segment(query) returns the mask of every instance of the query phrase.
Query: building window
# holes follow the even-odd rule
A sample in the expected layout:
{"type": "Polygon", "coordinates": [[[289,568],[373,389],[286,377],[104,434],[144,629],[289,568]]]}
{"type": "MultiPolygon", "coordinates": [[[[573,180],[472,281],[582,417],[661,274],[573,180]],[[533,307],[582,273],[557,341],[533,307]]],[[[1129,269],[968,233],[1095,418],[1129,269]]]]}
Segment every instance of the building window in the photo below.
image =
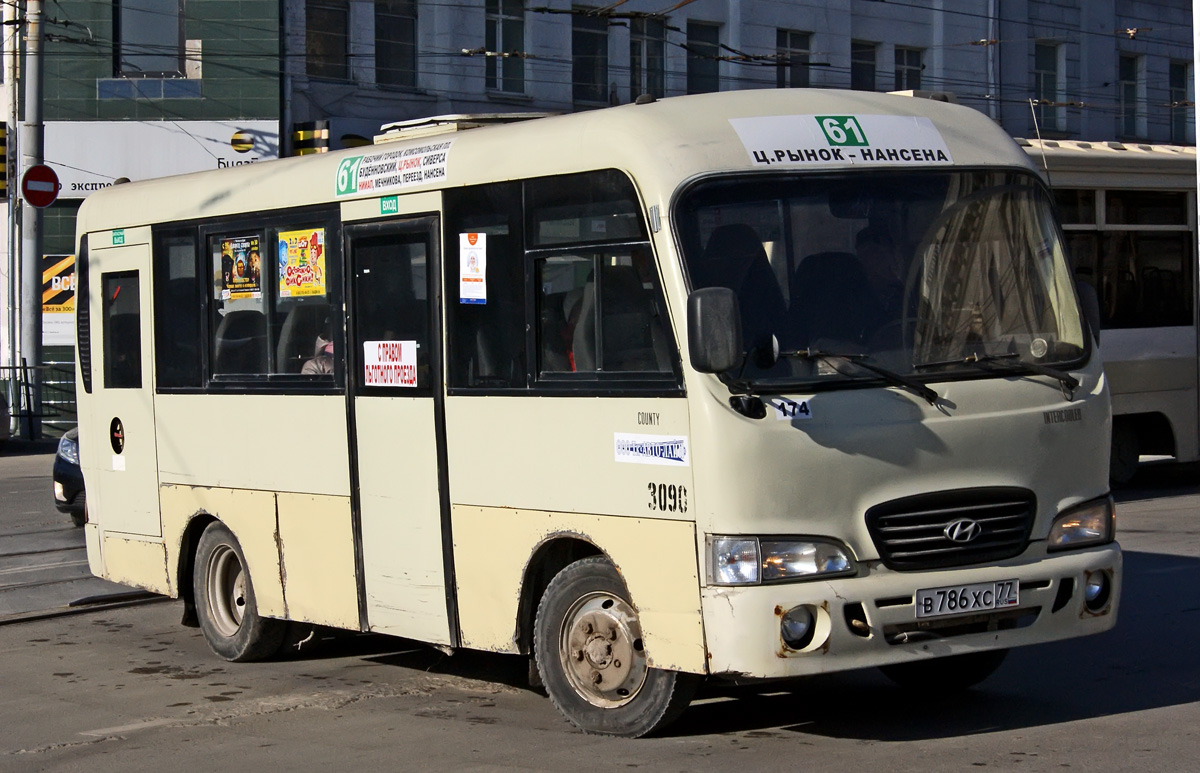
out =
{"type": "Polygon", "coordinates": [[[665,95],[664,81],[665,77],[665,21],[658,19],[636,18],[630,20],[630,101],[642,94],[648,94],[657,98],[665,95]]]}
{"type": "Polygon", "coordinates": [[[1194,130],[1194,100],[1193,92],[1194,84],[1192,73],[1193,63],[1184,61],[1172,61],[1169,66],[1169,82],[1171,118],[1171,141],[1176,144],[1194,144],[1195,139],[1194,130]]]}
{"type": "Polygon", "coordinates": [[[579,11],[573,15],[572,36],[572,80],[574,101],[588,103],[607,103],[608,57],[608,17],[589,14],[587,9],[575,9],[579,11]]]}
{"type": "Polygon", "coordinates": [[[875,43],[860,41],[851,41],[851,89],[857,90],[872,91],[876,90],[876,53],[877,47],[875,43]]]}
{"type": "Polygon", "coordinates": [[[375,46],[376,82],[383,85],[409,87],[417,87],[417,60],[416,56],[417,12],[416,0],[391,0],[375,3],[375,46]]]}
{"type": "Polygon", "coordinates": [[[720,29],[718,25],[689,21],[687,25],[687,94],[693,94],[719,91],[719,37],[720,29]]]}
{"type": "Polygon", "coordinates": [[[811,45],[811,33],[782,29],[777,29],[777,88],[799,88],[810,86],[809,68],[811,45]]]}
{"type": "Polygon", "coordinates": [[[1034,49],[1034,83],[1035,113],[1038,129],[1056,131],[1063,129],[1062,108],[1054,104],[1062,101],[1062,86],[1060,60],[1062,52],[1062,45],[1050,43],[1036,43],[1034,49]]]}
{"type": "Polygon", "coordinates": [[[894,49],[895,73],[895,90],[921,90],[921,74],[923,69],[922,58],[923,51],[921,49],[898,47],[894,49]]]}
{"type": "Polygon", "coordinates": [[[1144,57],[1124,54],[1119,56],[1118,75],[1118,92],[1119,116],[1118,135],[1125,137],[1144,137],[1147,131],[1144,106],[1145,98],[1144,57]]]}
{"type": "Polygon", "coordinates": [[[518,55],[524,52],[525,25],[523,0],[487,0],[486,9],[485,45],[486,51],[507,54],[505,58],[486,56],[486,88],[511,93],[524,93],[525,87],[524,59],[518,55]]]}
{"type": "Polygon", "coordinates": [[[116,36],[115,57],[116,75],[123,77],[183,77],[184,71],[183,0],[118,0],[114,5],[116,36]]]}
{"type": "Polygon", "coordinates": [[[307,73],[310,77],[337,80],[349,80],[349,49],[348,45],[349,11],[347,0],[309,0],[306,4],[306,31],[307,73]]]}

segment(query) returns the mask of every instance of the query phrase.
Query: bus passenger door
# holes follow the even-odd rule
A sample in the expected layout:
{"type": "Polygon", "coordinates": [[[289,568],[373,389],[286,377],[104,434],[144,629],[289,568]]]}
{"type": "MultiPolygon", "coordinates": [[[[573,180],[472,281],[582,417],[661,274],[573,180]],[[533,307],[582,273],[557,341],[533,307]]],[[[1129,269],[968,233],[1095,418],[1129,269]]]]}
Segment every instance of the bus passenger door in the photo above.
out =
{"type": "Polygon", "coordinates": [[[448,607],[442,493],[439,458],[444,458],[444,433],[441,429],[441,376],[436,271],[438,218],[430,216],[392,220],[386,223],[347,227],[347,252],[351,274],[349,328],[356,485],[354,494],[359,523],[365,612],[369,630],[444,644],[453,644],[448,607]]]}
{"type": "Polygon", "coordinates": [[[136,232],[127,228],[123,246],[106,247],[110,234],[92,234],[89,241],[89,299],[94,370],[90,428],[106,437],[87,439],[90,457],[81,460],[91,473],[88,480],[89,517],[105,531],[160,538],[161,532],[158,502],[158,477],[151,360],[151,295],[149,283],[150,244],[132,244],[136,232]]]}

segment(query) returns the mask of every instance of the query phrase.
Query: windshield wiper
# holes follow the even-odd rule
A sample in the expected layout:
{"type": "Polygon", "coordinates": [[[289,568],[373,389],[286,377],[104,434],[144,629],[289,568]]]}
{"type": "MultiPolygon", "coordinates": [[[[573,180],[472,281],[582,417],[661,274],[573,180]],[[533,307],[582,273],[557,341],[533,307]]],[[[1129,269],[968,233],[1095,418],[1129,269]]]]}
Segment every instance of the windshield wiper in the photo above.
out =
{"type": "Polygon", "coordinates": [[[924,384],[907,378],[895,372],[866,361],[868,355],[860,353],[837,353],[809,348],[804,350],[788,351],[780,351],[779,357],[802,359],[838,359],[848,361],[853,365],[876,375],[889,384],[906,390],[921,397],[931,405],[936,406],[940,398],[937,392],[924,384]]]}
{"type": "Polygon", "coordinates": [[[981,355],[977,353],[961,358],[916,364],[913,370],[917,370],[954,365],[973,365],[985,370],[1011,372],[1009,373],[1030,372],[1050,377],[1057,380],[1065,399],[1072,400],[1074,391],[1079,385],[1079,381],[1067,372],[1044,365],[1019,359],[1019,353],[1011,352],[1000,354],[987,354],[981,355]]]}

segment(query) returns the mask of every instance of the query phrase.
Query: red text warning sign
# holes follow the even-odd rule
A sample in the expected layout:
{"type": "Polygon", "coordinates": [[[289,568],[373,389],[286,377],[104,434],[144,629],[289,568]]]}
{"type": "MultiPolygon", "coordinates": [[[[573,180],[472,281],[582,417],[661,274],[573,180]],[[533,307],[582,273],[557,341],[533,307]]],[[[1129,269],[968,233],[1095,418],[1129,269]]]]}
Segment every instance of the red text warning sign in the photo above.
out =
{"type": "Polygon", "coordinates": [[[400,387],[417,387],[417,343],[413,341],[366,341],[364,344],[365,386],[400,387]]]}

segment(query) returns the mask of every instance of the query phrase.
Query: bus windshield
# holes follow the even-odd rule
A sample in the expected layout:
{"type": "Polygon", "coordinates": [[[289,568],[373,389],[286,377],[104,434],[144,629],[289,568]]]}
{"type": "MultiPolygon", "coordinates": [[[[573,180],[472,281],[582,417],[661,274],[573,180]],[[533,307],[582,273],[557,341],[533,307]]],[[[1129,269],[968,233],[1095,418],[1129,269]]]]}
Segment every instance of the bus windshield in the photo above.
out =
{"type": "Polygon", "coordinates": [[[908,171],[830,176],[784,176],[710,180],[689,188],[674,213],[692,287],[730,287],[738,296],[747,361],[742,375],[759,385],[811,384],[878,378],[878,367],[927,380],[1011,369],[981,367],[982,362],[1035,368],[1078,362],[1086,353],[1086,342],[1075,293],[1049,199],[1033,175],[1003,171],[908,171]],[[784,355],[777,360],[754,355],[770,350],[773,335],[784,355]],[[876,369],[839,364],[839,359],[812,355],[816,352],[845,355],[840,362],[872,364],[876,369]]]}

